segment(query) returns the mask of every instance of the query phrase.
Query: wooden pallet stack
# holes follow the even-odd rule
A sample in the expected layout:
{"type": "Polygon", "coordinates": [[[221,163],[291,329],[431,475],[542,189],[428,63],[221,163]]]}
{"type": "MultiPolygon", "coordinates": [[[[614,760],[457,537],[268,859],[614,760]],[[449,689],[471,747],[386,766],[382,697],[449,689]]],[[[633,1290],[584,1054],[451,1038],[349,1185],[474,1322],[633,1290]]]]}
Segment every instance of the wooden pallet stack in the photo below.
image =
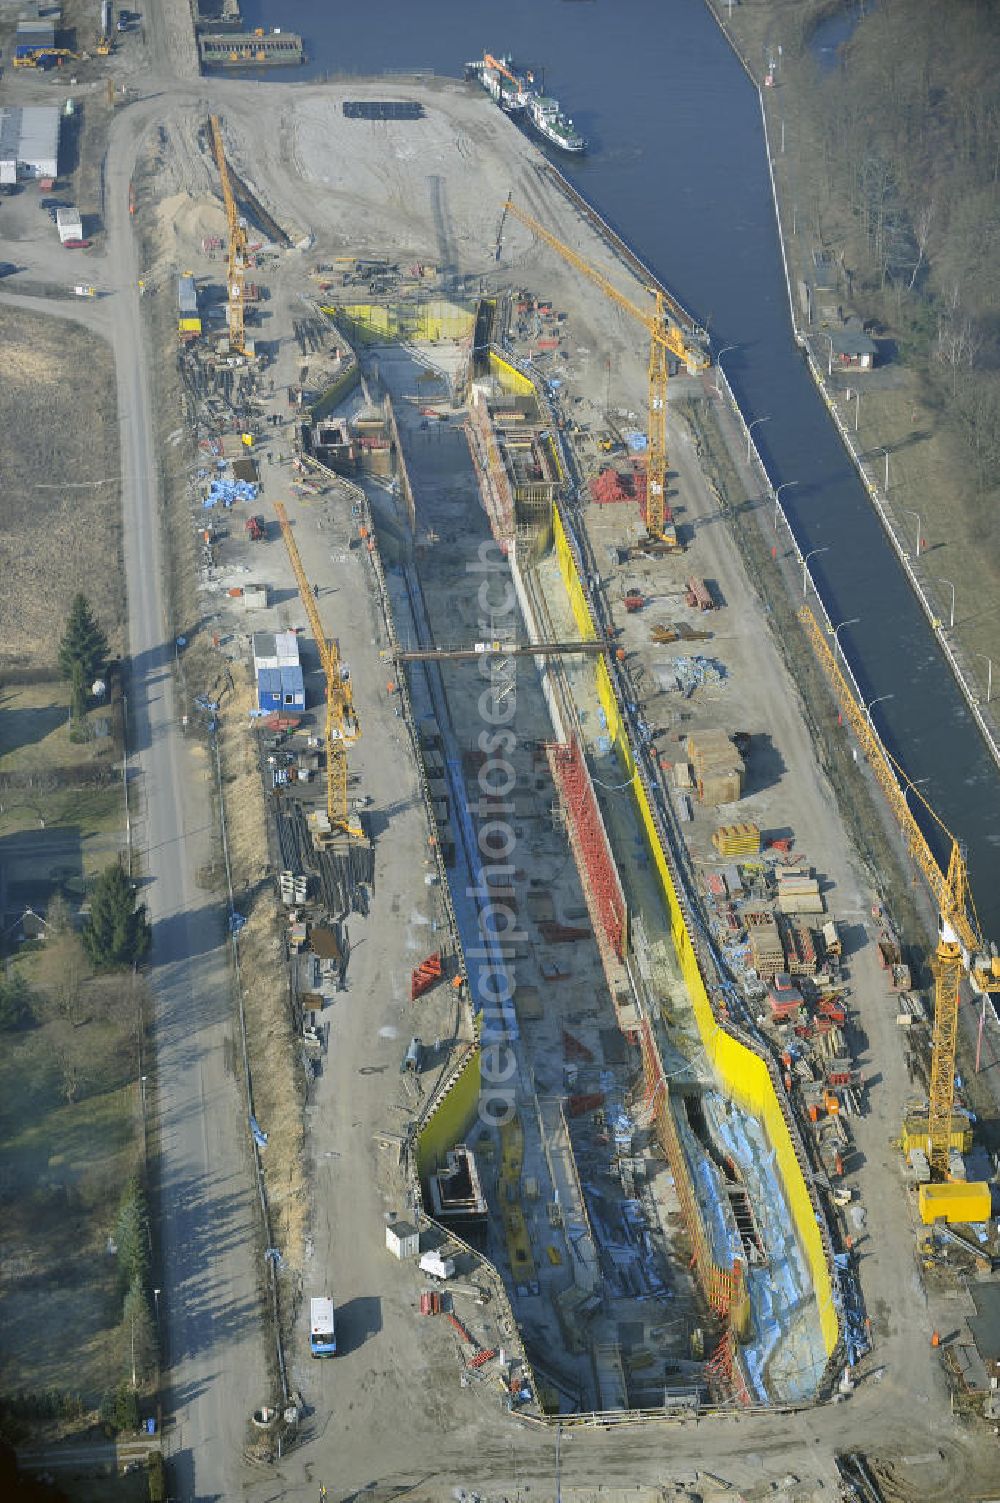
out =
{"type": "Polygon", "coordinates": [[[770,982],[784,968],[785,960],[781,938],[775,918],[766,910],[746,912],[743,916],[748,932],[751,957],[753,966],[762,981],[770,982]]]}
{"type": "Polygon", "coordinates": [[[742,796],[744,765],[730,737],[724,730],[706,729],[688,737],[687,744],[688,758],[693,768],[699,798],[702,803],[716,805],[735,802],[742,796]]]}
{"type": "Polygon", "coordinates": [[[716,829],[712,836],[712,842],[719,854],[725,857],[753,856],[760,854],[761,834],[759,827],[751,821],[737,824],[722,826],[716,829]]]}
{"type": "Polygon", "coordinates": [[[810,931],[806,924],[799,922],[793,917],[783,913],[779,918],[779,926],[785,954],[785,970],[790,975],[815,975],[817,968],[817,958],[815,945],[810,931]]]}
{"type": "Polygon", "coordinates": [[[825,912],[825,904],[816,879],[810,866],[802,864],[796,866],[778,868],[776,874],[778,911],[784,914],[821,914],[825,912]]]}

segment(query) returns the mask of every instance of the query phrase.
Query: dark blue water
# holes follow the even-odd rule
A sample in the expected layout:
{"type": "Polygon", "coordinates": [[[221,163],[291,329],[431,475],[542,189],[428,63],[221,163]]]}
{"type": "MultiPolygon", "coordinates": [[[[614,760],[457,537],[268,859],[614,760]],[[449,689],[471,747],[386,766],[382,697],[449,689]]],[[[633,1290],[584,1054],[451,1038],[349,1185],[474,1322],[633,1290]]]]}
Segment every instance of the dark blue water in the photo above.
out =
{"type": "Polygon", "coordinates": [[[824,548],[810,566],[833,623],[861,618],[840,637],[867,701],[892,695],[871,710],[887,744],[951,830],[967,844],[972,883],[985,933],[1000,940],[1000,776],[959,693],[793,341],[757,96],[702,0],[507,0],[505,7],[479,0],[391,0],[366,8],[321,0],[243,0],[247,25],[279,26],[304,34],[312,75],[424,68],[461,77],[463,63],[487,50],[512,53],[519,65],[545,69],[547,86],[592,144],[588,158],[559,161],[563,169],[712,334],[716,349],[736,344],[723,363],[747,419],[767,417],[754,434],[773,483],[797,481],[782,497],[802,551],[824,548]]]}

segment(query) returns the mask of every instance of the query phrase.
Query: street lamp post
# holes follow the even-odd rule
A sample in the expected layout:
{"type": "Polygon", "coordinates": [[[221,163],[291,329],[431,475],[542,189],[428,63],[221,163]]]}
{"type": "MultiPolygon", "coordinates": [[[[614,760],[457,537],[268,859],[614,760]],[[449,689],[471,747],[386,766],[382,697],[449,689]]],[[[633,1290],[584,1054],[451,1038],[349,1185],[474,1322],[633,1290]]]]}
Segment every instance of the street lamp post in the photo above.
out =
{"type": "Polygon", "coordinates": [[[803,598],[807,593],[808,584],[810,580],[808,569],[809,560],[813,557],[821,553],[829,550],[829,544],[824,546],[810,550],[805,556],[803,560],[803,598]]]}
{"type": "Polygon", "coordinates": [[[918,558],[921,552],[923,539],[922,527],[920,515],[917,511],[911,508],[907,508],[899,507],[900,511],[915,518],[917,526],[917,535],[916,552],[918,558]]]}
{"type": "Polygon", "coordinates": [[[155,1322],[158,1330],[159,1326],[159,1297],[161,1292],[160,1288],[153,1287],[155,1322]]]}
{"type": "Polygon", "coordinates": [[[986,703],[989,704],[991,700],[992,690],[992,659],[986,655],[977,653],[976,656],[987,662],[988,666],[987,686],[986,703]]]}
{"type": "Polygon", "coordinates": [[[777,532],[780,495],[784,489],[794,487],[798,485],[799,481],[786,481],[779,485],[774,492],[774,528],[777,532]]]}
{"type": "Polygon", "coordinates": [[[839,651],[842,660],[844,656],[843,651],[840,643],[839,634],[841,630],[848,626],[859,623],[861,618],[851,618],[841,622],[835,627],[833,632],[835,644],[835,659],[839,651]]]}
{"type": "Polygon", "coordinates": [[[890,486],[889,483],[889,450],[884,446],[880,446],[880,452],[883,454],[885,462],[884,479],[884,491],[888,496],[890,486]]]}
{"type": "Polygon", "coordinates": [[[833,352],[834,348],[833,344],[832,335],[825,331],[820,331],[821,335],[827,339],[829,344],[828,369],[828,378],[832,378],[832,372],[833,352]]]}
{"type": "Polygon", "coordinates": [[[860,403],[861,390],[858,389],[855,394],[856,400],[856,408],[854,429],[857,434],[859,427],[860,403]]]}
{"type": "Polygon", "coordinates": [[[894,698],[894,694],[890,693],[876,697],[865,706],[865,713],[870,727],[874,730],[871,713],[873,707],[877,704],[894,698]]]}
{"type": "Polygon", "coordinates": [[[724,375],[722,364],[722,356],[727,353],[738,349],[740,347],[736,344],[731,344],[722,348],[718,353],[716,357],[716,370],[715,385],[717,395],[721,395],[720,384],[720,374],[724,375]]]}
{"type": "Polygon", "coordinates": [[[771,419],[768,415],[754,419],[747,427],[747,463],[750,464],[751,454],[751,435],[753,428],[771,419]]]}
{"type": "Polygon", "coordinates": [[[953,629],[955,624],[956,594],[955,584],[941,576],[936,576],[938,582],[948,585],[951,592],[951,599],[949,625],[949,629],[953,629]]]}

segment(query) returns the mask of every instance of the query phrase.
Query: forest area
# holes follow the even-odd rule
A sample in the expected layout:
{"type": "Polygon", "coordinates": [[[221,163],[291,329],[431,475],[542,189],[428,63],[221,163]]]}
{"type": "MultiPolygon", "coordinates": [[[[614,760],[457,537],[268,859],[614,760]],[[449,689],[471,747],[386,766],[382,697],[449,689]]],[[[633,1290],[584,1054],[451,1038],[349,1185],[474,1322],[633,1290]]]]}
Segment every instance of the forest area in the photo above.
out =
{"type": "Polygon", "coordinates": [[[990,0],[950,0],[944,5],[927,5],[924,0],[882,0],[867,4],[854,32],[825,68],[809,44],[820,8],[772,7],[776,16],[785,13],[798,66],[786,69],[783,80],[802,118],[811,115],[809,216],[818,241],[837,245],[851,301],[876,332],[894,339],[898,356],[920,381],[922,398],[941,423],[951,462],[957,469],[966,528],[977,536],[994,568],[1000,568],[1000,526],[997,519],[1000,457],[1000,7],[990,0]]]}

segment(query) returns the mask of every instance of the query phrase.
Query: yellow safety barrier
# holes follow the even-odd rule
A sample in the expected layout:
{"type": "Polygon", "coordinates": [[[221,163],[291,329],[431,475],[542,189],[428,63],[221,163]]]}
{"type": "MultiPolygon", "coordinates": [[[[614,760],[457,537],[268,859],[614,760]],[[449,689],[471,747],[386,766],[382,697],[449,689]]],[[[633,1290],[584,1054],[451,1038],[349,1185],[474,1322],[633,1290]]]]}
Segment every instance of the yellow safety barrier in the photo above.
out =
{"type": "MultiPolygon", "coordinates": [[[[840,1337],[825,1246],[793,1142],[765,1059],[719,1026],[707,991],[692,938],[643,783],[637,776],[634,752],[621,718],[607,662],[601,657],[596,666],[598,696],[606,718],[608,733],[620,756],[633,793],[664,898],[673,944],[705,1051],[723,1089],[730,1099],[762,1121],[775,1156],[801,1247],[809,1265],[826,1352],[832,1354],[840,1337]]],[[[596,633],[577,565],[557,504],[554,508],[553,530],[558,564],[576,624],[583,636],[594,637],[596,633]]]]}
{"type": "Polygon", "coordinates": [[[423,1177],[443,1161],[447,1151],[463,1140],[476,1115],[479,1099],[481,1079],[481,1053],[477,1047],[469,1052],[460,1070],[418,1133],[416,1158],[418,1171],[423,1177]]]}
{"type": "Polygon", "coordinates": [[[591,640],[597,637],[596,627],[592,618],[583,585],[578,572],[562,519],[560,509],[557,504],[553,509],[553,535],[557,559],[561,576],[566,589],[573,615],[581,635],[584,639],[591,640]]]}
{"type": "Polygon", "coordinates": [[[489,371],[497,380],[502,390],[508,394],[536,396],[535,386],[529,378],[490,349],[489,356],[489,371]]]}
{"type": "Polygon", "coordinates": [[[444,340],[459,340],[471,336],[475,321],[475,309],[443,300],[425,302],[386,304],[356,303],[323,306],[322,311],[336,322],[345,324],[349,336],[361,343],[408,341],[432,344],[444,340]]]}

